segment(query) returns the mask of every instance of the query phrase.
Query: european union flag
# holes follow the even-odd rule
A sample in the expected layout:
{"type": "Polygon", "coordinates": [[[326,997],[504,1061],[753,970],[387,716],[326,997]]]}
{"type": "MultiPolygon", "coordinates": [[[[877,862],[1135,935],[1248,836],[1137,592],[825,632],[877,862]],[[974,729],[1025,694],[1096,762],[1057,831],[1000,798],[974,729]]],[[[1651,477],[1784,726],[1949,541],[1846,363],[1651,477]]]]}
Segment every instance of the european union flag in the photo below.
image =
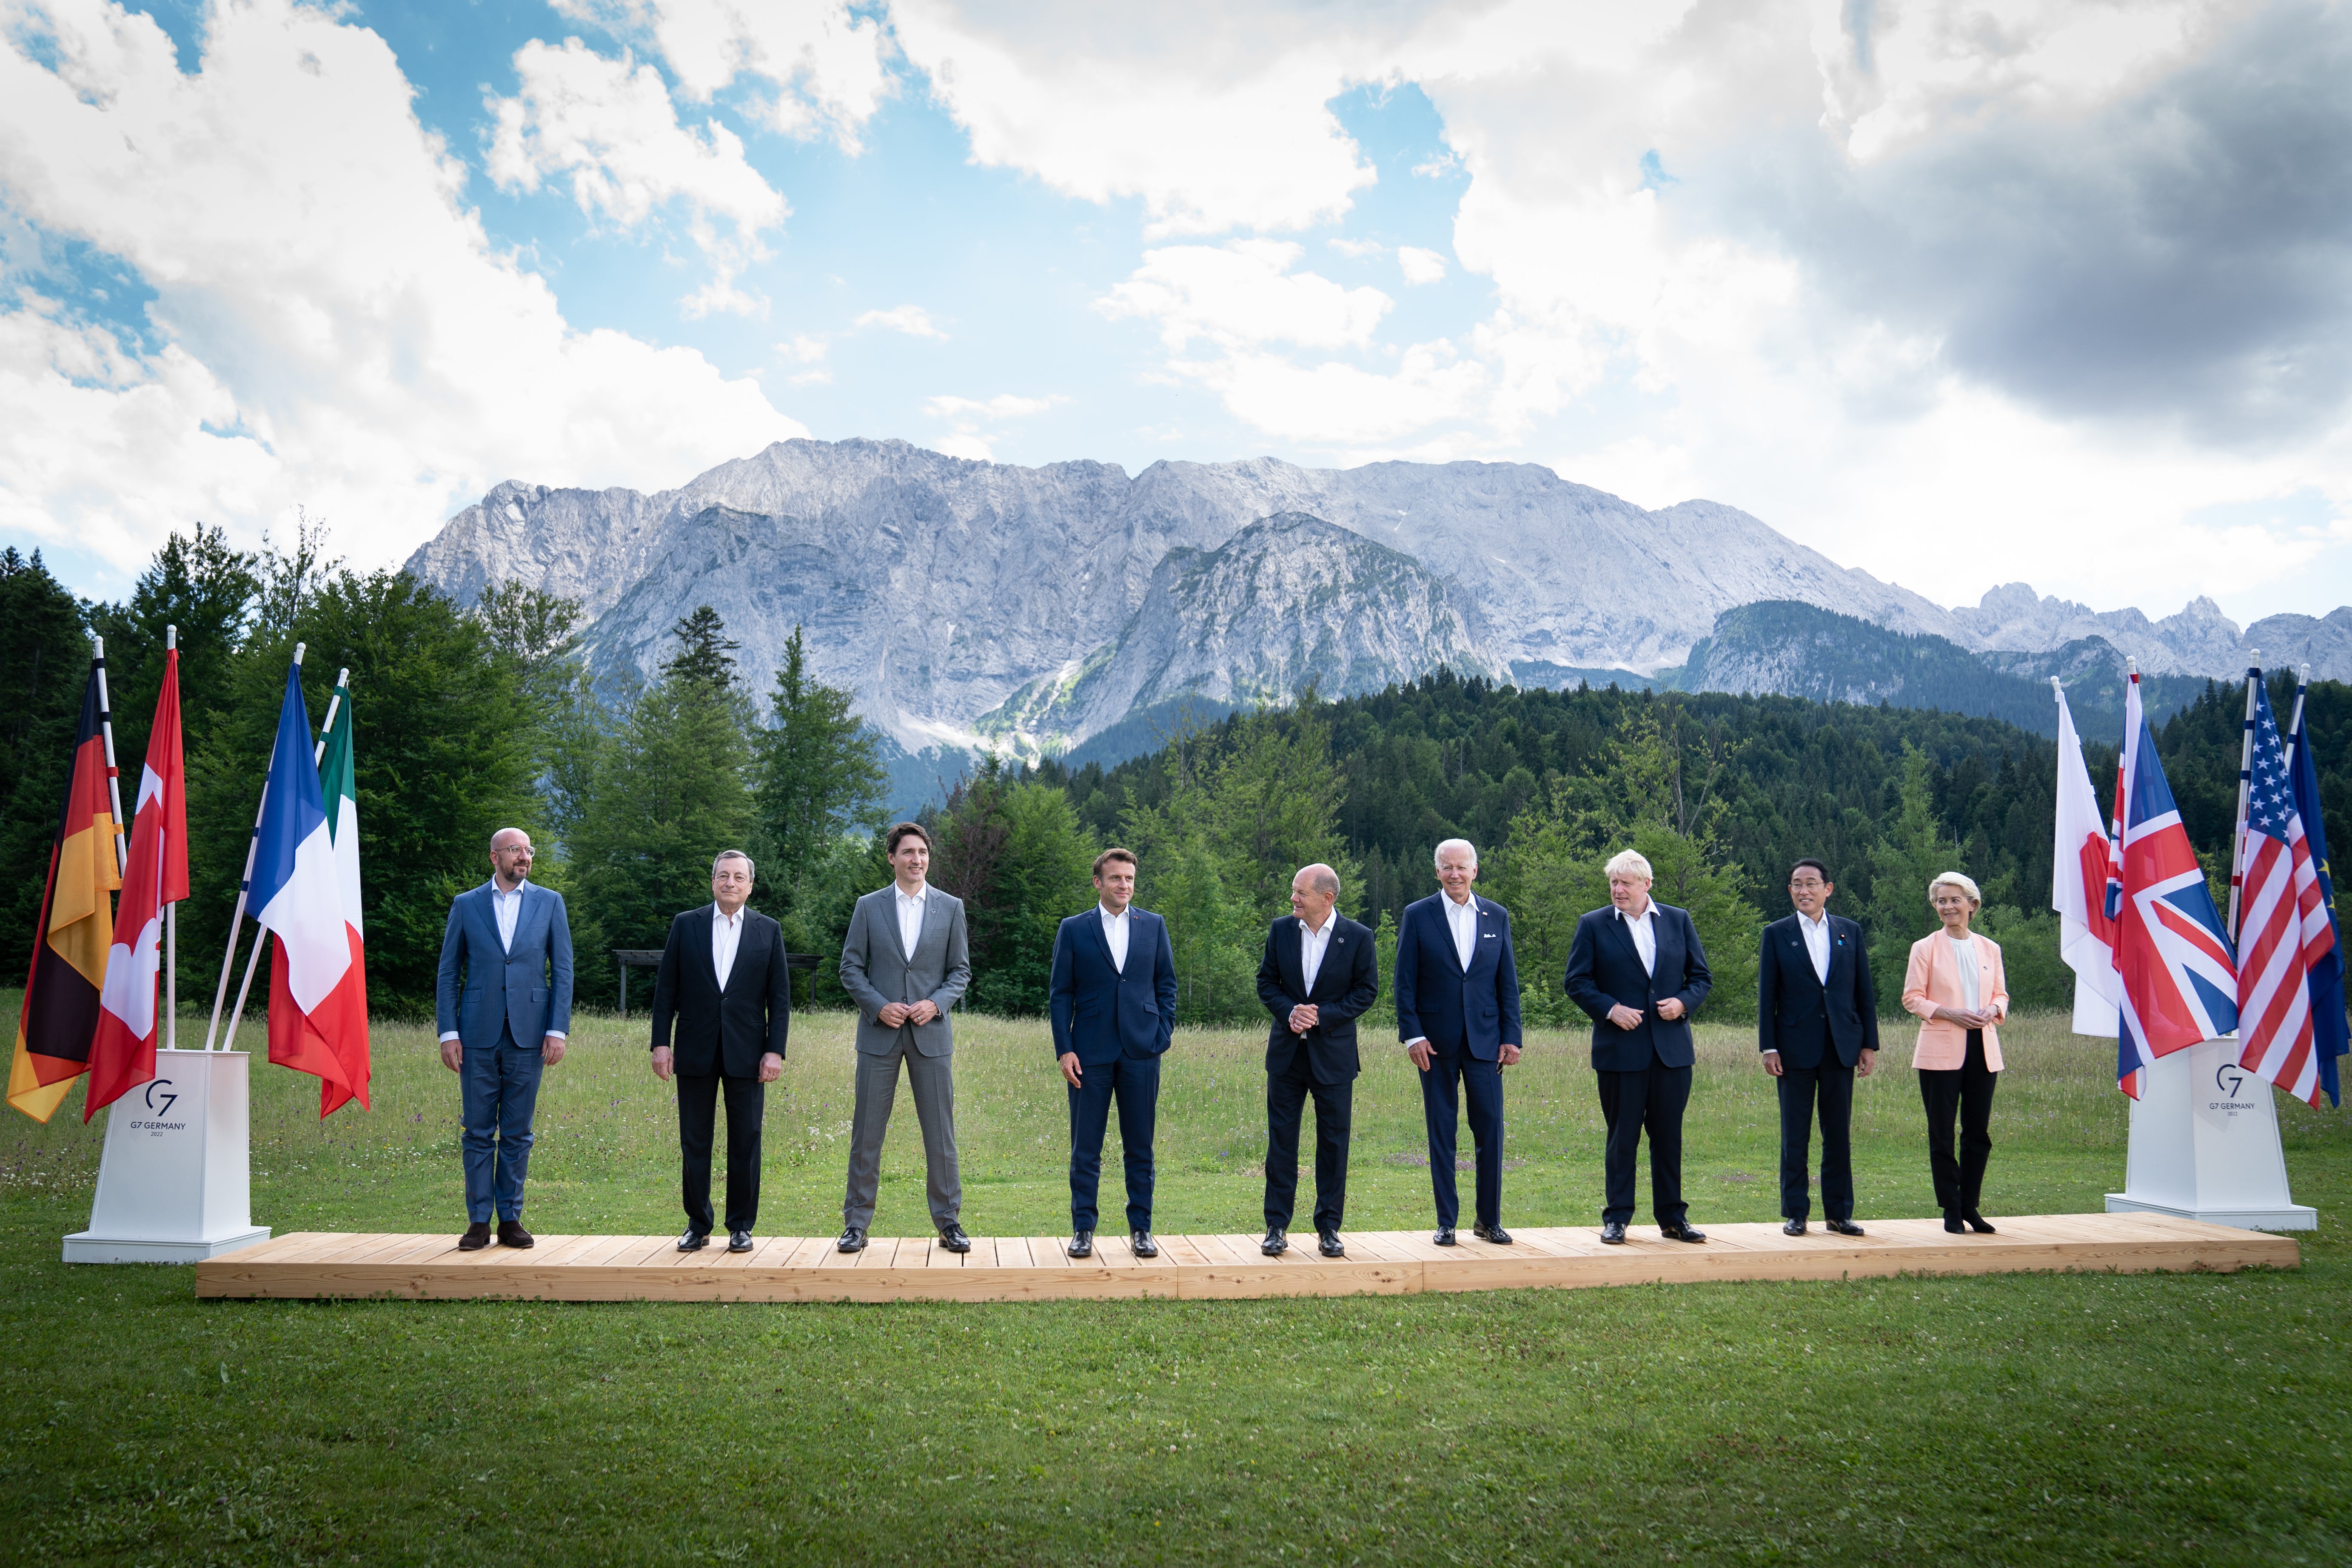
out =
{"type": "Polygon", "coordinates": [[[2290,773],[2294,803],[2318,878],[2318,887],[2337,941],[2310,967],[2309,995],[2318,1079],[2332,1106],[2340,1105],[2339,1059],[2352,1047],[2352,1025],[2347,1023],[2342,932],[2337,926],[2315,757],[2309,741],[2308,703],[2299,699],[2290,773]]]}

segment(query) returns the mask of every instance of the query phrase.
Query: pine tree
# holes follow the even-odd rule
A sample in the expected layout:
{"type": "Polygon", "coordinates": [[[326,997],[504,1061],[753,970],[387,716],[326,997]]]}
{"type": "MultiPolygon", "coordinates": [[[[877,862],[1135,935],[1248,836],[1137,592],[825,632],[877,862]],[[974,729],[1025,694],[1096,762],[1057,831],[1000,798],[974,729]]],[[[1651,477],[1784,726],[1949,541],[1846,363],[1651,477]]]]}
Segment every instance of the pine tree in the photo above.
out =
{"type": "Polygon", "coordinates": [[[187,536],[174,531],[135,582],[126,603],[94,606],[89,617],[92,630],[105,637],[118,763],[126,782],[139,778],[166,660],[166,627],[177,626],[182,712],[191,732],[228,700],[230,660],[243,642],[260,587],[256,554],[229,548],[223,530],[197,523],[187,536]]]}
{"type": "Polygon", "coordinates": [[[758,815],[765,853],[776,860],[780,879],[795,879],[815,865],[832,842],[862,830],[869,834],[879,827],[887,778],[877,759],[878,734],[850,710],[855,693],[817,681],[807,670],[802,628],[796,626],[786,644],[772,698],[773,726],[755,738],[759,755],[758,815]]]}
{"type": "Polygon", "coordinates": [[[736,662],[732,655],[741,645],[726,637],[723,620],[712,606],[702,605],[675,624],[670,634],[680,641],[679,650],[662,666],[662,675],[714,689],[726,689],[734,685],[736,662]]]}
{"type": "Polygon", "coordinates": [[[0,959],[7,984],[21,984],[28,966],[58,817],[71,767],[73,740],[91,655],[76,600],[47,570],[37,549],[26,559],[12,545],[0,550],[0,959]]]}

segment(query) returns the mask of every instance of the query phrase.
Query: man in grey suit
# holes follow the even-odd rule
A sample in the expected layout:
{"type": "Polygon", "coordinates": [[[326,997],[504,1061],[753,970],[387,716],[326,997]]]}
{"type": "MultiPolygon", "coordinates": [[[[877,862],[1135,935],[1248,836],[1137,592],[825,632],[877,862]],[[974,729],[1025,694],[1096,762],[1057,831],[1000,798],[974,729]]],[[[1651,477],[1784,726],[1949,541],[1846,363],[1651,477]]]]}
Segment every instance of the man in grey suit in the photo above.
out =
{"type": "Polygon", "coordinates": [[[847,1253],[864,1249],[877,1198],[881,1149],[893,1108],[902,1061],[910,1081],[925,1148],[929,1212],[946,1250],[968,1253],[971,1243],[960,1223],[961,1190],[953,1128],[952,1030],[947,1012],[965,994],[971,976],[964,910],[961,900],[927,884],[929,842],[919,824],[900,821],[889,829],[886,846],[895,875],[893,886],[860,897],[853,910],[839,966],[841,984],[858,1006],[856,1080],[851,1151],[839,1250],[847,1253]]]}
{"type": "Polygon", "coordinates": [[[478,1250],[489,1242],[494,1211],[500,1245],[528,1249],[535,1239],[520,1223],[536,1099],[543,1068],[558,1062],[565,1052],[573,985],[573,957],[562,896],[528,882],[534,852],[526,832],[504,827],[490,840],[491,881],[457,896],[450,909],[436,978],[436,1014],[443,1061],[460,1077],[464,1189],[469,1224],[457,1244],[460,1250],[478,1250]]]}

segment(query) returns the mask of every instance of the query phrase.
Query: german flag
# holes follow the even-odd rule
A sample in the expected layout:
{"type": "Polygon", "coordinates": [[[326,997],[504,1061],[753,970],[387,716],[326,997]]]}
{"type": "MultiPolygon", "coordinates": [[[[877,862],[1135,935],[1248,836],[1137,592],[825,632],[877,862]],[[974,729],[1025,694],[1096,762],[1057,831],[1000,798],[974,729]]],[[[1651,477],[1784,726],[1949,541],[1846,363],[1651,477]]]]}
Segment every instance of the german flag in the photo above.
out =
{"type": "Polygon", "coordinates": [[[7,1095],[11,1106],[45,1123],[88,1066],[112,936],[111,892],[121,886],[116,839],[121,832],[112,812],[100,719],[100,670],[94,660],[80,716],[71,775],[58,831],[16,1036],[7,1095]]]}

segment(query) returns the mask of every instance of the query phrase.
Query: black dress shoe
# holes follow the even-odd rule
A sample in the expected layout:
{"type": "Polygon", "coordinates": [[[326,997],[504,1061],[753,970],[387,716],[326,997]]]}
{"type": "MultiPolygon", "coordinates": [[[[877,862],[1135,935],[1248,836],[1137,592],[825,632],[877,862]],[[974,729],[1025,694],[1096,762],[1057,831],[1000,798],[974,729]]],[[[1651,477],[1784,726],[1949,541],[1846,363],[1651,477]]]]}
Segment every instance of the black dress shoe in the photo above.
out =
{"type": "Polygon", "coordinates": [[[1433,1242],[1435,1246],[1450,1247],[1457,1245],[1454,1226],[1445,1226],[1437,1230],[1433,1237],[1433,1242]]]}
{"type": "Polygon", "coordinates": [[[1976,1210],[1972,1208],[1964,1211],[1963,1217],[1973,1231],[1979,1234],[1995,1234],[1997,1229],[1976,1210]]]}
{"type": "Polygon", "coordinates": [[[1832,1218],[1825,1222],[1826,1228],[1838,1235],[1858,1237],[1865,1234],[1864,1228],[1851,1220],[1832,1218]]]}
{"type": "Polygon", "coordinates": [[[863,1226],[845,1226],[836,1241],[836,1250],[843,1253],[854,1253],[864,1250],[867,1243],[867,1232],[863,1226]]]}
{"type": "Polygon", "coordinates": [[[940,1226],[940,1246],[947,1251],[961,1254],[968,1254],[971,1249],[971,1240],[958,1222],[950,1221],[940,1226]]]}
{"type": "Polygon", "coordinates": [[[518,1248],[530,1248],[535,1245],[535,1237],[517,1220],[502,1220],[498,1226],[497,1238],[500,1246],[518,1248]]]}
{"type": "Polygon", "coordinates": [[[1147,1229],[1138,1229],[1131,1232],[1130,1242],[1134,1256],[1139,1258],[1157,1258],[1160,1250],[1152,1234],[1147,1229]]]}
{"type": "Polygon", "coordinates": [[[1066,1250],[1070,1258],[1085,1258],[1092,1256],[1094,1232],[1090,1229],[1078,1229],[1074,1231],[1072,1238],[1066,1250]]]}
{"type": "Polygon", "coordinates": [[[1948,1234],[1966,1234],[1966,1226],[1958,1210],[1947,1210],[1944,1215],[1943,1228],[1948,1234]]]}
{"type": "Polygon", "coordinates": [[[1335,1228],[1319,1231],[1318,1250],[1321,1256],[1328,1258],[1337,1258],[1345,1257],[1344,1243],[1335,1228]]]}
{"type": "Polygon", "coordinates": [[[689,1227],[681,1236],[676,1245],[676,1251],[686,1252],[700,1250],[707,1245],[709,1233],[689,1227]]]}
{"type": "Polygon", "coordinates": [[[1626,1226],[1622,1221],[1610,1220],[1604,1222],[1600,1232],[1600,1238],[1604,1244],[1622,1245],[1626,1242],[1626,1226]]]}
{"type": "Polygon", "coordinates": [[[491,1234],[491,1226],[487,1222],[471,1222],[457,1242],[457,1250],[467,1252],[477,1251],[484,1248],[488,1243],[491,1234]]]}
{"type": "Polygon", "coordinates": [[[1269,1226],[1263,1239],[1261,1248],[1264,1255],[1270,1257],[1279,1256],[1287,1250],[1288,1243],[1284,1226],[1269,1226]]]}
{"type": "Polygon", "coordinates": [[[1704,1243],[1706,1238],[1704,1233],[1685,1222],[1668,1226],[1660,1226],[1661,1235],[1664,1239],[1687,1243],[1704,1243]]]}
{"type": "MultiPolygon", "coordinates": [[[[1786,1220],[1782,1227],[1784,1235],[1791,1237],[1801,1237],[1807,1234],[1808,1223],[1804,1218],[1793,1217],[1786,1220]]],[[[1833,1229],[1835,1222],[1831,1222],[1833,1229]]]]}
{"type": "Polygon", "coordinates": [[[1513,1237],[1498,1224],[1491,1226],[1481,1224],[1474,1226],[1474,1236],[1493,1245],[1512,1245],[1513,1237]]]}
{"type": "Polygon", "coordinates": [[[752,1250],[753,1245],[752,1233],[748,1229],[730,1230],[730,1242],[727,1250],[730,1253],[747,1253],[752,1250]]]}

